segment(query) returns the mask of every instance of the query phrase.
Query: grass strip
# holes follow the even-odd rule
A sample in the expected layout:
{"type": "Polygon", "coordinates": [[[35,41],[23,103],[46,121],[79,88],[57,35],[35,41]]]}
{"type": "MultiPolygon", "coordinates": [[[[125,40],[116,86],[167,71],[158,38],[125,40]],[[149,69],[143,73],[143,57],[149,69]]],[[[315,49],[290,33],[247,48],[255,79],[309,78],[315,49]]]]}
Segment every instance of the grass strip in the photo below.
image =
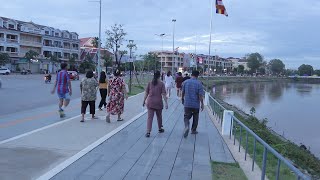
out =
{"type": "Polygon", "coordinates": [[[247,178],[243,171],[238,164],[239,163],[229,163],[213,162],[212,160],[211,165],[212,165],[213,177],[214,180],[247,180],[247,178]]]}

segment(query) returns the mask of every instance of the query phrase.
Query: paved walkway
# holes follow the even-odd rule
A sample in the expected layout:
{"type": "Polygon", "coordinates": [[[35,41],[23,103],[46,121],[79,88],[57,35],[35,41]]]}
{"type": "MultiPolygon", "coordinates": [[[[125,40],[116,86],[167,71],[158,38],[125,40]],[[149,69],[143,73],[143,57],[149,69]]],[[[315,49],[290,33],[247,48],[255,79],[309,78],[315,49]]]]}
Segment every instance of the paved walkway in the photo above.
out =
{"type": "MultiPolygon", "coordinates": [[[[178,99],[170,99],[170,109],[163,111],[165,133],[157,134],[157,124],[155,119],[150,139],[145,137],[147,115],[145,114],[86,154],[76,161],[52,178],[55,180],[70,180],[74,179],[81,180],[101,179],[112,180],[118,180],[122,179],[129,180],[138,180],[143,179],[158,180],[164,180],[168,179],[175,180],[186,180],[190,179],[197,180],[212,180],[211,160],[222,162],[234,162],[233,158],[220,135],[210,119],[207,111],[200,113],[200,117],[198,131],[197,135],[190,135],[186,138],[182,137],[184,127],[183,120],[183,107],[178,99]]],[[[87,137],[87,134],[82,135],[87,137]]]]}

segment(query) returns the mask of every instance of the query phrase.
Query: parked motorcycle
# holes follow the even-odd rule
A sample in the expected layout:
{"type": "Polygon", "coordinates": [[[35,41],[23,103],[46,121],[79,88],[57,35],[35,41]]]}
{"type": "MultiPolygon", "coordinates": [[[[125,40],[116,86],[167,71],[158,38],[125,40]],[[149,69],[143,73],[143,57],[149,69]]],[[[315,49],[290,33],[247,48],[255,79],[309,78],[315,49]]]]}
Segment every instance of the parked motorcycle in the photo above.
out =
{"type": "Polygon", "coordinates": [[[49,83],[51,83],[51,76],[52,75],[48,74],[44,76],[44,80],[46,84],[49,83]]]}

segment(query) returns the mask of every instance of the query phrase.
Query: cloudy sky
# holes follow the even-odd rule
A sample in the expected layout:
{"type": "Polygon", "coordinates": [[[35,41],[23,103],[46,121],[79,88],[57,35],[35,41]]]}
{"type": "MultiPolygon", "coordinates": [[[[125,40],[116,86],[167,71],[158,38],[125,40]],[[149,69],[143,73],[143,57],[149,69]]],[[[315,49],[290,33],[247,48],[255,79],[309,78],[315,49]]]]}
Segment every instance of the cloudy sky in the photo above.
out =
{"type": "MultiPolygon", "coordinates": [[[[263,1],[257,0],[248,0],[244,1],[234,0],[225,0],[224,3],[230,17],[216,14],[213,15],[212,45],[211,54],[216,54],[223,57],[243,57],[246,53],[260,52],[267,61],[276,57],[283,60],[287,68],[297,68],[303,63],[311,65],[320,70],[320,22],[320,0],[267,0],[263,1]]],[[[105,41],[105,30],[115,23],[124,24],[125,30],[128,34],[126,39],[133,39],[138,47],[137,54],[142,54],[154,50],[161,50],[161,39],[154,34],[168,33],[164,40],[164,50],[172,50],[173,18],[177,20],[175,31],[175,47],[179,47],[179,51],[188,52],[194,52],[208,54],[210,27],[210,12],[211,0],[102,0],[102,40],[105,41]]],[[[86,0],[0,0],[0,16],[26,21],[32,21],[36,23],[77,32],[81,37],[98,36],[99,3],[86,0]]]]}

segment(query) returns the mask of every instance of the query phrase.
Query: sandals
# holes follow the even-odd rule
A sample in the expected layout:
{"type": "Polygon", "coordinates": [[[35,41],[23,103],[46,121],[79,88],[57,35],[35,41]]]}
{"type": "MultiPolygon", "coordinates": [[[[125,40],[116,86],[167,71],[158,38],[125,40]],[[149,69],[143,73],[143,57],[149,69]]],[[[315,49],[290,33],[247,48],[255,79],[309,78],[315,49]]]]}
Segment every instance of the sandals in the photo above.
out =
{"type": "Polygon", "coordinates": [[[159,130],[159,133],[163,133],[164,131],[163,127],[162,129],[161,127],[159,130]]]}
{"type": "Polygon", "coordinates": [[[121,118],[116,121],[123,121],[125,119],[121,118]]]}
{"type": "Polygon", "coordinates": [[[146,133],[145,137],[149,138],[150,137],[150,133],[148,133],[150,132],[146,133]]]}
{"type": "Polygon", "coordinates": [[[84,120],[79,121],[82,122],[84,122],[84,120]]]}

